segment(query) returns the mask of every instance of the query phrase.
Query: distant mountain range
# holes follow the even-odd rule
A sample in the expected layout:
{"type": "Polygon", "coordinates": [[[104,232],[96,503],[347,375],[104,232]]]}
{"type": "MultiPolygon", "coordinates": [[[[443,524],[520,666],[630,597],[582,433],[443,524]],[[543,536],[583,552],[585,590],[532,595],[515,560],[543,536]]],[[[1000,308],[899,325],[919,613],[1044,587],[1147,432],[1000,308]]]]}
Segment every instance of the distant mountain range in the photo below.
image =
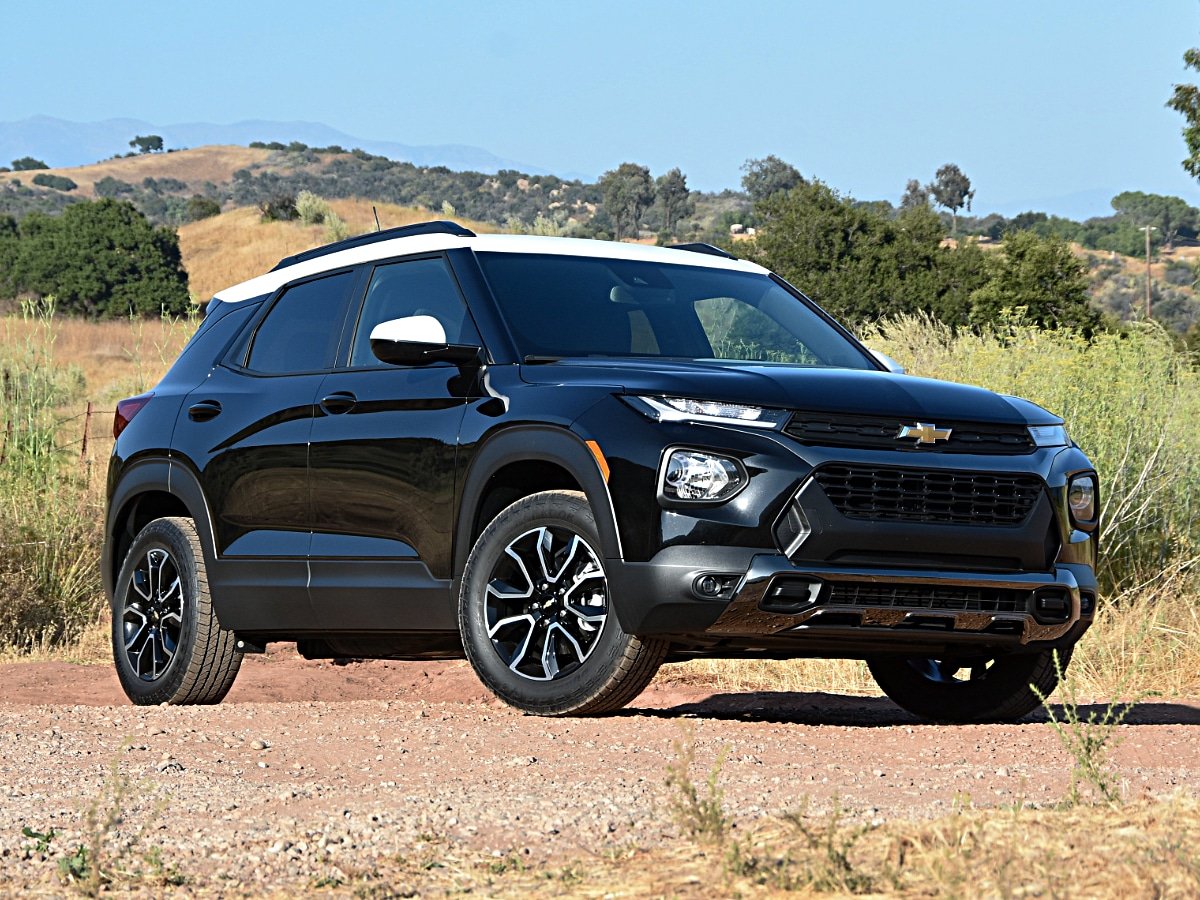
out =
{"type": "MultiPolygon", "coordinates": [[[[250,120],[227,124],[197,123],[157,124],[135,119],[111,119],[95,122],[75,122],[48,116],[36,116],[20,120],[0,123],[0,165],[28,155],[43,160],[53,167],[70,167],[88,164],[130,151],[129,142],[136,135],[156,134],[163,137],[168,149],[218,144],[246,145],[253,141],[299,141],[312,146],[322,147],[337,144],[347,149],[360,148],[371,153],[422,166],[444,166],[454,170],[469,170],[492,174],[504,168],[531,174],[550,174],[546,169],[498,156],[485,149],[467,145],[413,145],[360,138],[319,123],[250,120]]],[[[565,178],[591,178],[574,173],[556,173],[565,178]]]]}

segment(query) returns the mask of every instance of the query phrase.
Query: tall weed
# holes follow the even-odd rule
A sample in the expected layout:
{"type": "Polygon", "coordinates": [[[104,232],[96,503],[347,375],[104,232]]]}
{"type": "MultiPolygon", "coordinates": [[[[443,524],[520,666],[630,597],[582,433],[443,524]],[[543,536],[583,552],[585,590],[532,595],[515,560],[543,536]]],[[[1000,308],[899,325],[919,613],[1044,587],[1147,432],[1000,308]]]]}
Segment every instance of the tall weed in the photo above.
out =
{"type": "Polygon", "coordinates": [[[95,560],[102,512],[91,488],[92,468],[80,464],[81,443],[63,437],[64,418],[70,419],[78,431],[86,425],[80,416],[63,416],[61,409],[81,400],[84,388],[83,376],[77,367],[59,365],[54,355],[53,301],[24,307],[19,337],[7,328],[0,349],[0,382],[2,389],[0,463],[0,630],[7,643],[19,645],[54,643],[75,638],[98,613],[100,596],[95,560]]]}

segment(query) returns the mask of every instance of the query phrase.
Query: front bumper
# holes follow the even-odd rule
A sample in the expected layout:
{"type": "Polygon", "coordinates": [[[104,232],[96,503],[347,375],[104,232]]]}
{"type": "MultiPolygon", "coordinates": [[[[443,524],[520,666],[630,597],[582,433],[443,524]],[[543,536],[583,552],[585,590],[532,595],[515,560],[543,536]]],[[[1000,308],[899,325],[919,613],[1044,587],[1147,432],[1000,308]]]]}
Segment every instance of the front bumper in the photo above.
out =
{"type": "Polygon", "coordinates": [[[1090,565],[1058,563],[1051,571],[997,573],[799,564],[776,552],[757,552],[734,548],[677,548],[665,550],[649,563],[632,564],[609,560],[607,566],[622,627],[630,633],[668,635],[699,650],[759,650],[787,655],[866,656],[880,653],[935,654],[990,649],[1009,652],[1032,651],[1071,644],[1090,626],[1096,607],[1096,581],[1090,565]],[[699,594],[697,585],[705,575],[720,576],[731,586],[721,596],[708,599],[699,594]]]}

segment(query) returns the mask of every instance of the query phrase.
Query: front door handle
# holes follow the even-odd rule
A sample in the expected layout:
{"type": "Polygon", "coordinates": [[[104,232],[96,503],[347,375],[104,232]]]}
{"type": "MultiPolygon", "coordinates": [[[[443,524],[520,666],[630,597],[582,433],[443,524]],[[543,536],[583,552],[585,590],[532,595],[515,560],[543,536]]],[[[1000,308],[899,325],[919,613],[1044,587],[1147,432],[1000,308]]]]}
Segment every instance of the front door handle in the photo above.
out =
{"type": "Polygon", "coordinates": [[[202,422],[210,420],[214,418],[222,412],[222,406],[217,400],[204,400],[196,403],[189,407],[188,412],[189,419],[196,422],[202,422]]]}
{"type": "Polygon", "coordinates": [[[339,391],[331,394],[322,399],[319,405],[329,415],[341,415],[349,412],[356,406],[357,398],[352,392],[339,391]]]}

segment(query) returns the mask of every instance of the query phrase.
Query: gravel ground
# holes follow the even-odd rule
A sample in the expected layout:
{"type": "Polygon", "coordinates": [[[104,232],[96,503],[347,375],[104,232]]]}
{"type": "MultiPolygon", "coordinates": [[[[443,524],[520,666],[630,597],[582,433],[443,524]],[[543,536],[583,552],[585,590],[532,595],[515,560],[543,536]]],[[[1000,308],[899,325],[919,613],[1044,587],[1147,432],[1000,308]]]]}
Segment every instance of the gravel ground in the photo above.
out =
{"type": "MultiPolygon", "coordinates": [[[[969,798],[976,806],[1050,803],[1064,795],[1072,763],[1044,721],[1010,726],[922,726],[884,699],[789,693],[720,694],[662,679],[621,715],[601,719],[549,720],[523,716],[489,698],[463,663],[355,663],[341,666],[303,661],[287,650],[264,657],[249,658],[231,696],[220,707],[134,707],[126,704],[109,669],[52,663],[0,665],[0,892],[62,893],[57,865],[82,843],[101,847],[101,869],[127,887],[158,894],[178,880],[185,892],[228,894],[284,892],[348,882],[384,863],[435,864],[441,858],[568,860],[665,844],[678,834],[668,809],[666,769],[680,758],[678,744],[695,746],[695,781],[702,782],[719,758],[726,806],[739,828],[810,801],[823,809],[837,803],[862,821],[939,816],[969,798]],[[22,829],[58,832],[44,852],[22,829]]],[[[1114,759],[1130,797],[1194,794],[1200,781],[1200,705],[1185,702],[1142,704],[1122,728],[1114,759]]]]}

